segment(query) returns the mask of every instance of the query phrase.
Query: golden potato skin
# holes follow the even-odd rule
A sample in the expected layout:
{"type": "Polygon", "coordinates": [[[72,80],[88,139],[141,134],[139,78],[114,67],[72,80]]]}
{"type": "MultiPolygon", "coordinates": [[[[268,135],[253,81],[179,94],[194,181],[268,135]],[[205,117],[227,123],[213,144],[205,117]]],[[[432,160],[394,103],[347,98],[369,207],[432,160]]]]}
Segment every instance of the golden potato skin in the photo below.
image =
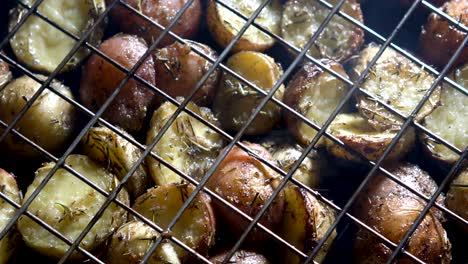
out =
{"type": "MultiPolygon", "coordinates": [[[[8,260],[16,254],[18,249],[22,243],[21,235],[18,232],[15,224],[12,229],[6,234],[4,238],[0,240],[0,263],[8,263],[8,260]]],[[[0,168],[0,191],[5,195],[18,204],[21,205],[22,195],[19,189],[15,179],[11,174],[0,168]]],[[[16,208],[9,204],[7,201],[0,198],[0,230],[3,230],[8,223],[11,219],[17,212],[16,208]]]]}
{"type": "MultiPolygon", "coordinates": [[[[111,11],[112,21],[118,25],[122,32],[136,35],[143,38],[149,45],[158,38],[162,31],[157,26],[153,25],[145,19],[141,18],[132,11],[120,5],[116,5],[111,11]]],[[[165,27],[170,23],[188,0],[125,0],[124,2],[138,10],[144,15],[148,16],[151,20],[165,27]]],[[[194,0],[190,6],[179,19],[175,25],[171,29],[172,32],[183,38],[191,39],[197,35],[201,21],[201,4],[200,0],[194,0]]],[[[159,43],[157,47],[163,47],[169,45],[176,40],[167,34],[159,43]]]]}
{"type": "MultiPolygon", "coordinates": [[[[423,27],[420,37],[421,54],[428,63],[441,67],[441,68],[445,66],[468,34],[458,29],[448,21],[434,13],[432,13],[423,27]]],[[[468,26],[468,0],[450,0],[441,7],[442,11],[466,26],[468,26]]],[[[468,62],[468,48],[466,45],[463,50],[455,62],[454,66],[468,62]]]]}
{"type": "MultiPolygon", "coordinates": [[[[449,209],[460,216],[466,220],[468,220],[468,212],[467,208],[468,200],[468,168],[464,168],[452,182],[445,201],[448,208],[449,209]]],[[[461,224],[459,225],[468,233],[468,226],[461,224]]]]}
{"type": "MultiPolygon", "coordinates": [[[[4,61],[1,58],[0,61],[0,88],[1,88],[5,85],[11,80],[12,76],[12,75],[9,69],[9,65],[4,61]]],[[[1,53],[3,53],[2,51],[1,53]]]]}
{"type": "MultiPolygon", "coordinates": [[[[239,250],[234,253],[234,254],[228,261],[228,263],[243,264],[268,264],[270,263],[266,257],[258,253],[252,251],[244,250],[239,250]]],[[[227,256],[228,252],[223,252],[214,256],[209,259],[211,263],[217,264],[221,264],[227,256]]]]}
{"type": "MultiPolygon", "coordinates": [[[[66,148],[76,131],[77,127],[78,112],[76,108],[65,100],[46,88],[27,111],[17,124],[15,128],[23,135],[51,153],[56,154],[66,148]]],[[[0,91],[0,119],[8,124],[12,122],[16,116],[23,108],[30,99],[39,89],[41,84],[26,75],[12,81],[0,91]]],[[[13,155],[33,160],[43,156],[32,146],[16,136],[10,133],[0,144],[13,155]]],[[[54,79],[49,85],[68,98],[74,99],[70,89],[54,79]]],[[[39,79],[45,80],[45,76],[38,76],[39,79]]],[[[0,131],[4,131],[1,127],[0,131]]]]}
{"type": "MultiPolygon", "coordinates": [[[[426,203],[408,190],[393,181],[381,173],[373,177],[356,201],[354,210],[358,218],[395,243],[399,242],[423,209],[426,203]]],[[[450,263],[451,257],[451,245],[441,224],[443,217],[442,212],[437,209],[432,208],[414,233],[405,249],[427,263],[450,263]]],[[[367,231],[362,229],[355,240],[355,255],[357,263],[385,263],[392,251],[367,231]]],[[[437,186],[430,176],[415,165],[405,163],[396,164],[388,170],[406,184],[428,196],[435,192],[437,186]]],[[[409,258],[402,257],[398,263],[414,263],[409,258]]],[[[437,202],[443,205],[443,197],[439,196],[437,202]]]]}
{"type": "MultiPolygon", "coordinates": [[[[218,167],[215,172],[208,181],[207,187],[216,193],[243,212],[254,217],[259,211],[278,185],[280,181],[279,175],[270,168],[235,145],[218,167]]],[[[217,215],[224,226],[229,227],[229,231],[236,235],[241,235],[248,225],[248,221],[220,203],[215,201],[214,205],[217,215]]],[[[280,192],[259,222],[274,232],[280,223],[284,205],[284,199],[283,192],[280,192]]],[[[255,143],[243,142],[245,146],[252,150],[255,154],[271,162],[274,162],[269,152],[261,146],[255,143]]],[[[263,241],[268,238],[267,234],[255,227],[247,238],[247,243],[253,243],[263,241]]]]}
{"type": "MultiPolygon", "coordinates": [[[[155,99],[155,93],[149,88],[142,83],[131,77],[126,83],[120,92],[103,114],[103,117],[112,123],[121,127],[131,134],[138,132],[142,128],[149,109],[151,109],[155,99]]],[[[93,111],[97,111],[117,87],[120,82],[124,79],[126,74],[115,67],[97,54],[93,54],[86,63],[83,69],[80,86],[80,97],[86,107],[93,111]]],[[[98,49],[127,69],[130,70],[147,50],[146,44],[135,36],[118,34],[103,42],[98,49]]],[[[155,76],[153,59],[150,55],[139,68],[136,72],[136,74],[147,81],[151,84],[155,85],[155,76]]]]}
{"type": "MultiPolygon", "coordinates": [[[[210,57],[216,60],[217,56],[215,51],[206,45],[192,41],[187,41],[189,44],[183,44],[176,42],[155,52],[153,56],[155,64],[156,80],[156,86],[174,98],[178,96],[187,97],[195,87],[198,82],[210,68],[212,64],[200,55],[191,50],[191,46],[196,47],[210,57]]],[[[201,106],[210,106],[213,100],[215,93],[221,74],[218,67],[208,78],[192,98],[193,102],[201,106]]]]}

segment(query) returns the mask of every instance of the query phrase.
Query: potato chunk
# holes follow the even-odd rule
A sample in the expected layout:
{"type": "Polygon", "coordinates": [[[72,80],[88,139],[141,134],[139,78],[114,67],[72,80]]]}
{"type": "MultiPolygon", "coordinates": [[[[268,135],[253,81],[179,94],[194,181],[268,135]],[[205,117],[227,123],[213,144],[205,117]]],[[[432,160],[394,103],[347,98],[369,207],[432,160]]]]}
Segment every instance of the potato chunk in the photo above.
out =
{"type": "MultiPolygon", "coordinates": [[[[0,88],[1,88],[5,85],[11,80],[12,76],[12,75],[9,69],[9,65],[4,61],[1,58],[0,61],[0,88]]],[[[2,53],[1,51],[0,53],[2,53]]]]}
{"type": "MultiPolygon", "coordinates": [[[[467,208],[468,200],[468,168],[466,168],[460,172],[452,182],[449,190],[447,194],[446,203],[447,207],[455,213],[466,220],[468,220],[468,212],[467,208]]],[[[468,226],[464,225],[460,225],[467,233],[468,231],[468,226]]]]}
{"type": "MultiPolygon", "coordinates": [[[[53,72],[55,69],[71,50],[76,43],[76,41],[61,31],[38,16],[31,15],[13,36],[10,40],[10,44],[18,60],[35,70],[47,73],[53,72]]],[[[67,31],[79,37],[85,32],[90,29],[97,19],[104,11],[106,6],[104,0],[77,0],[73,1],[63,0],[45,0],[39,5],[38,10],[40,13],[67,31]]],[[[68,71],[76,67],[89,53],[88,49],[80,48],[66,64],[62,72],[68,71]]],[[[91,34],[88,40],[92,45],[97,45],[102,39],[105,27],[105,23],[100,23],[91,34]]],[[[10,15],[10,30],[14,27],[27,12],[28,10],[19,5],[10,15]]],[[[37,0],[20,0],[25,4],[32,6],[37,0]]]]}
{"type": "MultiPolygon", "coordinates": [[[[44,221],[73,242],[83,230],[107,198],[72,174],[64,169],[59,169],[32,202],[28,209],[32,213],[44,221]]],[[[69,245],[64,242],[28,217],[23,214],[18,221],[18,228],[28,246],[42,254],[54,258],[60,258],[68,250],[69,245]]],[[[114,203],[111,203],[81,242],[80,246],[89,251],[93,250],[106,240],[118,227],[126,221],[127,211],[114,203]]],[[[103,190],[112,191],[119,182],[117,178],[87,157],[82,155],[71,155],[66,159],[67,164],[103,190]]],[[[25,200],[29,198],[38,186],[55,165],[54,163],[48,163],[37,170],[33,182],[28,187],[25,196],[25,200]]],[[[122,188],[116,199],[129,206],[129,198],[126,190],[122,188]]],[[[72,260],[82,258],[82,254],[75,251],[71,256],[72,260]]]]}
{"type": "MultiPolygon", "coordinates": [[[[239,250],[234,253],[234,254],[228,261],[228,263],[243,264],[268,264],[270,263],[266,257],[258,253],[250,251],[244,250],[239,250]]],[[[210,258],[210,261],[215,264],[221,264],[227,256],[228,252],[225,252],[218,254],[215,256],[210,258]]]]}

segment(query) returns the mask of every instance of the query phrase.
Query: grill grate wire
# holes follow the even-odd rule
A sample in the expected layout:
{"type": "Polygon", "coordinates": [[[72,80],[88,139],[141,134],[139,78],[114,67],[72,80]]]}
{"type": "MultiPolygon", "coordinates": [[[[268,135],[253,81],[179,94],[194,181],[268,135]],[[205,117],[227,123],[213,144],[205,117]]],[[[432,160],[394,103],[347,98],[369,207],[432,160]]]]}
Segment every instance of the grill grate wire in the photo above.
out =
{"type": "MultiPolygon", "coordinates": [[[[127,70],[85,41],[96,25],[102,21],[111,8],[117,4],[136,12],[132,7],[120,0],[113,0],[107,7],[94,26],[79,38],[68,32],[39,13],[37,8],[43,0],[39,0],[29,7],[15,0],[30,10],[0,44],[1,50],[9,40],[27,19],[32,14],[40,17],[77,41],[73,49],[48,78],[44,81],[39,80],[28,70],[6,55],[1,54],[0,57],[40,83],[41,87],[10,125],[0,121],[0,125],[5,128],[0,140],[1,142],[8,133],[12,133],[28,143],[49,159],[56,162],[56,165],[25,205],[20,206],[0,192],[0,197],[19,209],[17,214],[0,234],[1,239],[15,223],[21,214],[25,214],[71,246],[59,263],[64,263],[75,248],[98,263],[103,263],[90,253],[77,246],[98,218],[99,212],[76,241],[70,241],[37,217],[26,210],[28,206],[41,190],[59,167],[63,167],[108,198],[101,211],[111,202],[115,202],[159,232],[164,232],[164,230],[115,199],[117,193],[148,154],[181,176],[197,186],[195,190],[170,224],[168,229],[173,226],[199,191],[204,191],[250,221],[249,226],[233,248],[225,261],[239,248],[247,235],[255,226],[259,226],[303,258],[307,256],[257,222],[279,192],[279,187],[262,209],[260,213],[252,219],[203,186],[226,155],[221,155],[200,182],[179,171],[151,151],[178,114],[183,111],[215,130],[230,141],[228,148],[237,145],[285,177],[282,182],[283,187],[288,180],[305,188],[313,195],[340,212],[331,228],[305,261],[310,262],[341,219],[346,216],[379,238],[394,250],[389,264],[400,252],[420,263],[424,263],[404,250],[405,243],[431,207],[434,206],[449,214],[454,219],[467,225],[467,221],[435,202],[437,196],[460,168],[466,156],[467,149],[462,151],[425,128],[412,119],[438,84],[444,80],[467,96],[466,89],[445,76],[450,66],[466,44],[468,38],[466,38],[445,68],[440,73],[393,43],[393,39],[419,4],[439,14],[460,30],[468,32],[466,27],[425,1],[417,0],[412,5],[388,38],[383,37],[371,29],[338,10],[345,0],[341,0],[335,7],[323,0],[317,0],[332,11],[302,51],[292,46],[280,37],[257,25],[253,21],[269,0],[264,1],[251,18],[239,15],[248,21],[237,36],[215,61],[195,47],[194,51],[214,64],[183,103],[179,103],[172,98],[137,75],[134,72],[166,34],[176,37],[176,41],[185,42],[169,30],[194,0],[187,2],[182,9],[166,28],[156,23],[140,13],[136,13],[164,31],[158,39],[153,43],[145,54],[131,70],[127,70]],[[414,62],[421,65],[434,74],[438,75],[437,79],[410,116],[406,117],[383,102],[376,101],[394,114],[404,118],[405,123],[377,162],[367,161],[372,168],[360,185],[343,208],[337,206],[314,190],[305,186],[291,177],[318,140],[323,135],[361,157],[361,155],[352,150],[326,131],[331,122],[356,91],[373,97],[359,87],[369,70],[389,45],[414,62]],[[190,99],[201,86],[207,78],[218,66],[241,80],[264,96],[262,103],[251,117],[250,123],[268,101],[272,101],[293,114],[318,132],[288,173],[254,154],[239,141],[248,125],[244,126],[234,138],[222,130],[204,120],[196,114],[185,108],[190,99]],[[377,170],[428,202],[426,206],[405,236],[398,245],[392,242],[348,213],[354,199],[377,170]],[[459,155],[460,158],[447,175],[434,195],[427,197],[398,180],[396,177],[381,167],[381,163],[410,124],[423,131],[459,155]],[[84,134],[97,122],[101,123],[144,151],[139,160],[127,174],[118,187],[112,193],[107,193],[65,164],[65,159],[75,148],[84,134]],[[146,147],[127,137],[117,128],[100,117],[107,107],[130,78],[138,80],[179,107],[165,125],[151,145],[146,147]],[[325,124],[321,127],[308,120],[303,116],[272,97],[274,93],[303,57],[353,87],[342,100],[325,124]],[[63,156],[58,159],[13,129],[44,89],[49,89],[91,117],[89,122],[65,152],[63,156]],[[367,66],[360,79],[354,83],[330,69],[306,53],[308,49],[318,37],[322,29],[326,26],[333,15],[339,15],[355,25],[360,27],[384,43],[375,57],[367,66]],[[254,25],[281,44],[300,52],[275,86],[268,94],[229,69],[221,62],[228,54],[230,49],[240,38],[249,25],[254,25]],[[124,72],[126,76],[101,108],[94,113],[48,86],[68,60],[82,46],[91,50],[124,72]]],[[[163,238],[169,238],[204,262],[209,263],[209,261],[189,248],[172,236],[161,236],[146,255],[144,261],[148,258],[163,238]]],[[[239,16],[238,12],[220,0],[216,1],[239,16]]]]}

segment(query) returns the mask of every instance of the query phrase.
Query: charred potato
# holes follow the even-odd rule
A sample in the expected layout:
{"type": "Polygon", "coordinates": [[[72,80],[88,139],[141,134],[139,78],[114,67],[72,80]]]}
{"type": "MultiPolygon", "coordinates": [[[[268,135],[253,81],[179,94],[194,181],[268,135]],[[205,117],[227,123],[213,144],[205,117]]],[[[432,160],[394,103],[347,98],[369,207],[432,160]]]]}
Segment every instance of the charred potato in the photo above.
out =
{"type": "MultiPolygon", "coordinates": [[[[191,46],[198,49],[211,58],[216,59],[217,56],[216,52],[206,45],[188,40],[188,44],[181,44],[177,42],[159,50],[153,56],[155,64],[156,80],[156,86],[173,97],[181,96],[186,97],[189,95],[199,81],[209,69],[212,64],[200,55],[191,50],[191,46]]],[[[210,106],[213,100],[215,93],[221,74],[220,70],[216,69],[208,78],[192,99],[196,104],[204,106],[210,106]]]]}
{"type": "MultiPolygon", "coordinates": [[[[160,235],[157,231],[142,222],[136,221],[131,221],[121,226],[113,235],[108,249],[107,256],[108,263],[113,264],[135,264],[140,263],[146,253],[150,248],[154,242],[160,235]]],[[[162,242],[156,249],[147,263],[152,264],[181,264],[174,247],[171,243],[162,242]]]]}
{"type": "MultiPolygon", "coordinates": [[[[0,263],[8,263],[8,260],[16,253],[18,248],[22,242],[21,237],[17,230],[15,225],[0,241],[0,263]]],[[[2,169],[0,169],[0,184],[1,192],[12,200],[18,204],[22,204],[21,203],[22,196],[14,177],[2,169]]],[[[16,213],[16,208],[11,205],[4,199],[0,198],[0,230],[3,230],[13,217],[16,213]]]]}
{"type": "MultiPolygon", "coordinates": [[[[448,208],[449,209],[457,214],[466,220],[468,220],[468,212],[467,208],[468,200],[468,168],[464,168],[452,182],[445,201],[448,208]]],[[[465,231],[468,232],[468,228],[466,225],[462,225],[465,231]]]]}
{"type": "MultiPolygon", "coordinates": [[[[270,263],[266,257],[258,253],[250,251],[244,250],[239,250],[234,253],[234,254],[228,261],[228,263],[243,264],[268,264],[270,263]]],[[[223,252],[209,259],[211,263],[217,264],[221,264],[227,256],[228,252],[223,252]]]]}
{"type": "MultiPolygon", "coordinates": [[[[288,84],[284,97],[284,103],[306,117],[306,118],[320,126],[324,124],[331,114],[348,91],[349,86],[329,73],[312,64],[306,64],[296,73],[288,84]]],[[[318,131],[304,123],[287,110],[283,110],[287,126],[290,132],[294,135],[298,142],[304,145],[308,145],[318,131]]],[[[347,79],[345,71],[340,64],[330,61],[324,61],[325,64],[347,79]]],[[[326,140],[322,137],[315,146],[324,146],[326,140]]]]}
{"type": "MultiPolygon", "coordinates": [[[[208,1],[207,16],[207,22],[209,31],[214,39],[221,48],[226,48],[246,23],[246,21],[214,0],[208,1]]],[[[252,25],[250,25],[239,40],[232,48],[232,52],[247,51],[264,51],[269,48],[275,43],[274,39],[252,25]]],[[[281,5],[279,0],[272,0],[268,5],[264,7],[254,22],[268,30],[270,32],[278,35],[280,31],[281,9],[281,5]]],[[[230,7],[247,17],[252,16],[255,11],[263,2],[259,0],[246,1],[238,0],[223,1],[230,7]]]]}
{"type": "MultiPolygon", "coordinates": [[[[105,166],[121,181],[135,164],[142,154],[141,150],[128,141],[121,137],[116,133],[105,127],[94,127],[89,130],[81,140],[82,152],[89,157],[99,162],[105,166]]],[[[144,166],[146,164],[143,164],[138,167],[133,175],[129,179],[125,185],[132,199],[136,198],[145,192],[149,184],[149,177],[144,166]]]]}
{"type": "MultiPolygon", "coordinates": [[[[286,2],[282,15],[281,26],[281,36],[288,42],[298,48],[303,49],[330,12],[330,9],[320,3],[316,0],[290,0],[286,2]]],[[[360,28],[336,14],[335,14],[329,23],[309,50],[308,53],[312,56],[319,59],[324,58],[341,62],[346,60],[358,50],[364,41],[364,31],[360,28]]],[[[353,0],[347,0],[341,8],[341,11],[363,23],[363,19],[360,4],[353,0]]],[[[336,0],[329,1],[332,5],[336,5],[340,1],[336,0]]]]}
{"type": "MultiPolygon", "coordinates": [[[[252,217],[254,217],[261,209],[277,187],[280,181],[280,176],[275,172],[260,161],[238,147],[236,145],[228,154],[218,167],[207,183],[207,187],[219,195],[231,204],[252,217]]],[[[229,231],[236,235],[242,234],[248,224],[248,221],[219,202],[214,202],[215,209],[220,220],[224,225],[229,227],[229,231]]],[[[281,191],[259,222],[274,232],[280,223],[285,201],[281,191]]],[[[260,145],[252,143],[244,142],[245,145],[257,155],[265,159],[270,162],[274,162],[269,152],[260,145]]],[[[255,227],[247,238],[247,242],[254,243],[259,241],[263,241],[267,238],[267,234],[255,227]]]]}
{"type": "MultiPolygon", "coordinates": [[[[135,79],[130,78],[126,83],[120,92],[103,114],[103,117],[114,124],[119,126],[131,133],[137,133],[142,127],[148,112],[154,102],[155,93],[143,84],[135,79]]],[[[113,92],[124,78],[126,74],[97,54],[93,54],[84,66],[80,86],[80,96],[85,106],[96,112],[113,92]]],[[[117,35],[101,43],[99,50],[117,62],[129,71],[143,55],[147,49],[146,43],[134,36],[126,35],[117,35]]],[[[151,84],[155,85],[155,76],[153,59],[150,56],[143,62],[135,74],[144,79],[151,84]]]]}
{"type": "MultiPolygon", "coordinates": [[[[176,224],[171,230],[171,234],[182,242],[202,255],[206,254],[208,250],[214,243],[216,228],[215,217],[211,205],[211,199],[205,194],[201,192],[184,212],[176,224]]],[[[194,190],[194,186],[187,184],[172,184],[164,186],[160,186],[150,189],[136,200],[133,208],[138,212],[162,228],[166,228],[177,212],[194,190]]],[[[179,259],[183,260],[187,260],[188,252],[180,247],[174,246],[174,249],[179,259]]]]}
{"type": "MultiPolygon", "coordinates": [[[[76,239],[99,209],[107,198],[66,170],[61,167],[52,177],[27,209],[73,242],[76,239]]],[[[18,228],[28,246],[42,254],[54,258],[60,258],[70,248],[67,244],[25,215],[21,215],[18,221],[18,228]]],[[[112,202],[84,238],[80,244],[83,249],[90,251],[96,248],[102,243],[122,224],[126,221],[127,211],[112,202]]],[[[70,155],[65,162],[71,167],[103,190],[112,191],[119,182],[117,178],[86,156],[80,155],[70,155]]],[[[51,162],[38,169],[33,181],[28,187],[24,199],[27,200],[56,164],[51,162]]],[[[117,196],[118,200],[129,206],[129,199],[127,191],[123,188],[117,196]]],[[[73,260],[84,256],[76,251],[70,256],[73,260]]]]}
{"type": "MultiPolygon", "coordinates": [[[[211,166],[224,144],[222,136],[207,126],[185,112],[181,112],[153,149],[152,152],[158,155],[167,162],[188,175],[199,180],[211,166]]],[[[147,137],[147,143],[149,146],[160,132],[162,128],[168,120],[178,108],[170,102],[165,102],[155,111],[151,120],[150,127],[147,137]]],[[[156,184],[161,185],[166,185],[172,183],[179,183],[185,181],[178,174],[155,159],[150,157],[148,160],[148,167],[151,175],[156,184]]],[[[194,103],[189,103],[187,108],[196,113],[208,122],[217,125],[217,120],[208,108],[198,107],[194,103]]]]}
{"type": "MultiPolygon", "coordinates": [[[[11,47],[18,60],[25,64],[33,70],[49,73],[53,72],[71,50],[76,43],[76,41],[58,29],[41,18],[33,14],[26,21],[13,36],[10,40],[11,47]]],[[[45,0],[38,7],[38,11],[43,15],[70,33],[79,37],[96,23],[97,18],[104,12],[106,6],[104,0],[78,0],[74,1],[60,0],[45,0]]],[[[65,65],[61,70],[61,72],[69,71],[77,66],[90,52],[86,49],[81,47],[65,65]]],[[[26,14],[29,10],[19,5],[11,12],[9,26],[11,30],[26,14]]],[[[104,22],[95,28],[87,40],[93,45],[99,44],[103,36],[106,23],[104,22]]],[[[37,1],[35,0],[22,0],[22,3],[31,6],[37,1]]]]}
{"type": "MultiPolygon", "coordinates": [[[[78,111],[69,103],[48,89],[46,88],[28,110],[15,127],[20,133],[46,150],[55,154],[59,153],[68,143],[72,138],[77,127],[77,123],[78,111]]],[[[8,124],[12,122],[17,115],[31,98],[39,89],[42,85],[26,75],[10,82],[7,86],[0,90],[0,119],[8,124]]],[[[1,143],[12,155],[34,159],[41,157],[40,153],[33,148],[30,144],[10,133],[1,143]]],[[[73,99],[73,96],[69,88],[54,80],[50,86],[66,97],[73,99]]],[[[46,79],[42,76],[37,76],[41,79],[46,79]]]]}
{"type": "MultiPolygon", "coordinates": [[[[384,102],[405,116],[407,116],[412,112],[424,95],[435,81],[435,77],[402,55],[390,48],[386,48],[385,50],[371,69],[368,75],[362,84],[361,88],[380,100],[384,102]]],[[[404,120],[390,112],[372,98],[369,98],[361,93],[357,93],[357,106],[361,114],[368,119],[370,124],[377,129],[399,129],[404,120]]],[[[350,72],[350,76],[353,80],[357,80],[372,59],[374,58],[380,47],[372,43],[362,51],[352,64],[355,65],[350,72]]],[[[416,115],[414,119],[419,122],[426,116],[439,106],[441,90],[439,85],[433,92],[421,109],[416,115]]]]}
{"type": "MultiPolygon", "coordinates": [[[[366,119],[357,114],[339,114],[333,121],[329,128],[329,132],[346,145],[357,151],[369,160],[375,161],[380,158],[389,144],[396,135],[398,131],[386,130],[378,130],[372,127],[366,119]]],[[[412,148],[415,142],[415,132],[413,127],[410,126],[386,158],[386,161],[389,162],[402,159],[412,148]]],[[[365,162],[355,155],[349,152],[342,147],[330,140],[327,140],[327,149],[329,153],[341,159],[357,162],[365,162]]]]}
{"type": "MultiPolygon", "coordinates": [[[[323,237],[335,220],[334,212],[328,207],[307,191],[296,186],[289,186],[284,189],[285,197],[285,206],[280,234],[285,240],[293,245],[298,249],[307,254],[311,250],[312,250],[323,237]]],[[[313,260],[317,262],[322,263],[336,235],[336,231],[334,230],[313,260]]],[[[285,249],[284,261],[288,263],[302,263],[302,259],[288,249],[285,249]]]]}
{"type": "MultiPolygon", "coordinates": [[[[405,234],[422,211],[427,203],[402,186],[383,175],[379,174],[373,177],[356,201],[355,213],[360,219],[393,242],[397,244],[405,234]]],[[[405,249],[426,263],[450,263],[451,257],[451,245],[441,224],[443,217],[440,210],[432,208],[415,231],[405,249]]],[[[366,230],[361,229],[355,240],[355,254],[357,263],[385,263],[393,251],[366,230]]],[[[435,192],[437,186],[430,176],[415,165],[407,164],[399,164],[389,169],[390,172],[410,187],[430,196],[435,192]]],[[[403,256],[398,263],[414,263],[411,259],[403,256]]],[[[443,205],[443,197],[439,196],[437,202],[443,205]]]]}
{"type": "MultiPolygon", "coordinates": [[[[468,104],[468,96],[458,90],[450,85],[444,83],[441,98],[441,105],[432,113],[424,119],[424,124],[426,128],[438,135],[463,151],[468,144],[468,116],[467,112],[468,104]]],[[[441,143],[440,143],[422,132],[420,135],[424,144],[424,148],[429,155],[437,160],[451,164],[455,163],[459,156],[441,143]]],[[[454,71],[450,76],[450,78],[465,88],[468,87],[468,64],[467,64],[454,71]]]]}
{"type": "Polygon", "coordinates": [[[9,65],[1,59],[0,60],[0,89],[10,81],[12,77],[12,75],[9,69],[9,65]]]}
{"type": "MultiPolygon", "coordinates": [[[[131,10],[118,4],[111,11],[112,20],[123,32],[136,35],[145,39],[148,44],[152,43],[164,32],[144,18],[140,17],[131,10]]],[[[124,2],[136,9],[143,15],[148,16],[152,21],[157,23],[166,28],[177,14],[189,0],[125,0],[124,2]]],[[[183,38],[192,38],[196,36],[198,32],[201,20],[201,4],[200,0],[194,0],[177,22],[171,29],[172,32],[183,38]]],[[[159,42],[158,47],[163,47],[169,45],[174,42],[175,38],[167,35],[159,42]]]]}
{"type": "MultiPolygon", "coordinates": [[[[420,37],[420,41],[421,53],[427,62],[441,67],[445,66],[466,37],[467,33],[455,27],[455,25],[435,13],[432,13],[423,27],[420,37]]],[[[468,26],[468,0],[450,0],[441,7],[441,10],[460,23],[468,26]]],[[[462,64],[468,62],[468,47],[465,46],[459,56],[456,60],[455,64],[462,64]]]]}
{"type": "MultiPolygon", "coordinates": [[[[217,116],[225,129],[239,131],[248,120],[259,103],[263,99],[262,95],[235,77],[225,72],[220,82],[213,106],[213,111],[217,116]]],[[[249,51],[243,51],[235,54],[228,59],[226,65],[234,71],[266,92],[270,91],[279,79],[283,72],[281,66],[270,57],[261,53],[249,51]]],[[[273,102],[268,102],[245,131],[246,135],[257,135],[269,132],[279,120],[281,115],[281,108],[273,102]]],[[[282,100],[285,86],[281,85],[274,94],[275,99],[282,100]]]]}

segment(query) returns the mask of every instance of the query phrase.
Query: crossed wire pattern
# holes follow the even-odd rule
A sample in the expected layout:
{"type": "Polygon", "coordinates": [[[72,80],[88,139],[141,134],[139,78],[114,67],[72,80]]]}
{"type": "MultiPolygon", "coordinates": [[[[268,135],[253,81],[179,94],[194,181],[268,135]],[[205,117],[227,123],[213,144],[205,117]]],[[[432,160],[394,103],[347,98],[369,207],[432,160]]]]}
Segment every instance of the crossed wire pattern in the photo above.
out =
{"type": "Polygon", "coordinates": [[[9,0],[29,10],[0,42],[0,50],[4,49],[11,38],[31,15],[39,17],[77,42],[56,69],[43,80],[14,59],[4,54],[0,54],[0,58],[42,85],[9,125],[0,120],[0,143],[9,133],[27,143],[47,159],[53,161],[55,165],[31,196],[21,206],[0,191],[0,197],[18,210],[15,216],[0,233],[1,240],[15,224],[21,215],[26,215],[70,246],[65,255],[58,262],[65,263],[76,249],[95,263],[105,263],[90,252],[80,247],[80,243],[110,204],[115,203],[161,234],[153,243],[141,262],[146,262],[164,240],[170,240],[187,251],[201,262],[210,263],[208,259],[171,235],[170,231],[201,190],[248,221],[249,225],[230,250],[224,261],[225,264],[243,244],[249,233],[255,228],[259,228],[280,244],[302,258],[305,263],[311,263],[328,238],[341,222],[350,221],[376,237],[393,251],[387,263],[393,263],[401,254],[419,263],[425,263],[404,249],[406,244],[431,207],[435,207],[459,223],[468,226],[468,221],[443,206],[436,203],[436,199],[462,167],[467,156],[467,149],[460,149],[429,130],[418,122],[414,118],[435,89],[444,81],[467,97],[467,89],[446,76],[453,64],[468,42],[466,37],[448,63],[440,72],[394,43],[395,39],[404,25],[417,9],[423,7],[435,12],[461,31],[468,32],[468,28],[457,20],[447,15],[425,0],[415,0],[388,37],[384,37],[372,29],[340,10],[346,0],[340,0],[335,6],[324,0],[317,1],[331,11],[312,37],[302,49],[293,46],[282,38],[254,22],[263,9],[272,0],[265,0],[249,18],[222,0],[215,1],[245,20],[245,24],[235,37],[215,60],[198,47],[190,45],[190,49],[211,63],[210,68],[186,98],[181,103],[157,87],[137,75],[136,71],[164,37],[169,36],[186,45],[186,40],[173,33],[172,28],[195,0],[187,1],[171,22],[165,27],[152,20],[121,0],[108,1],[106,9],[97,19],[94,25],[79,36],[74,35],[39,12],[37,8],[44,0],[38,0],[30,7],[19,0],[9,0]],[[307,253],[301,251],[258,222],[288,181],[298,185],[337,212],[335,221],[311,252],[307,253]],[[65,169],[106,197],[106,201],[75,241],[71,241],[38,217],[28,211],[28,207],[41,191],[54,174],[60,168],[65,169]],[[160,227],[117,199],[117,195],[136,170],[147,157],[152,157],[188,182],[193,184],[197,187],[186,200],[167,227],[160,227]],[[282,176],[281,183],[264,205],[258,214],[252,217],[246,214],[204,186],[234,145],[239,147],[282,176]],[[393,242],[351,214],[350,210],[354,202],[369,181],[376,173],[380,173],[402,186],[426,202],[425,206],[411,227],[398,244],[393,242]],[[404,183],[397,177],[381,166],[383,162],[407,129],[411,126],[426,134],[458,155],[459,158],[444,178],[436,192],[429,197],[404,183]],[[354,155],[366,161],[366,165],[370,170],[342,208],[316,191],[291,177],[314,147],[321,137],[325,137],[342,147],[354,155]],[[65,163],[66,158],[75,150],[82,138],[96,123],[105,126],[143,151],[141,156],[118,185],[110,192],[102,189],[65,163]],[[357,93],[361,93],[377,102],[388,111],[404,120],[403,125],[381,156],[375,161],[371,161],[339,140],[327,131],[331,123],[344,107],[357,93]],[[285,171],[273,163],[257,155],[241,141],[247,128],[268,102],[272,102],[293,115],[302,122],[318,131],[289,171],[285,171]],[[213,165],[200,180],[195,179],[175,167],[155,153],[151,151],[182,111],[186,113],[218,133],[229,142],[225,151],[218,156],[213,165]],[[418,104],[407,117],[360,87],[373,66],[388,46],[392,48],[415,63],[434,75],[436,79],[418,104]],[[259,94],[261,101],[243,127],[233,136],[207,121],[186,106],[212,73],[219,68],[236,77],[259,94]],[[175,105],[177,109],[167,121],[151,144],[143,145],[101,117],[105,111],[130,79],[136,80],[175,105]],[[90,118],[88,122],[60,157],[56,157],[19,132],[15,128],[17,124],[45,89],[59,96],[90,118]],[[303,60],[310,62],[350,86],[350,89],[323,125],[318,125],[273,96],[303,60]],[[49,85],[73,55],[83,46],[125,73],[125,77],[101,107],[95,113],[49,85]],[[307,53],[334,16],[340,16],[381,43],[379,50],[369,63],[358,80],[353,81],[343,76],[307,53]],[[249,26],[254,26],[297,55],[268,93],[232,70],[223,63],[235,45],[249,26]],[[161,35],[153,41],[146,52],[131,69],[127,69],[92,45],[87,39],[93,31],[117,5],[129,10],[155,27],[162,30],[161,35]]]}

